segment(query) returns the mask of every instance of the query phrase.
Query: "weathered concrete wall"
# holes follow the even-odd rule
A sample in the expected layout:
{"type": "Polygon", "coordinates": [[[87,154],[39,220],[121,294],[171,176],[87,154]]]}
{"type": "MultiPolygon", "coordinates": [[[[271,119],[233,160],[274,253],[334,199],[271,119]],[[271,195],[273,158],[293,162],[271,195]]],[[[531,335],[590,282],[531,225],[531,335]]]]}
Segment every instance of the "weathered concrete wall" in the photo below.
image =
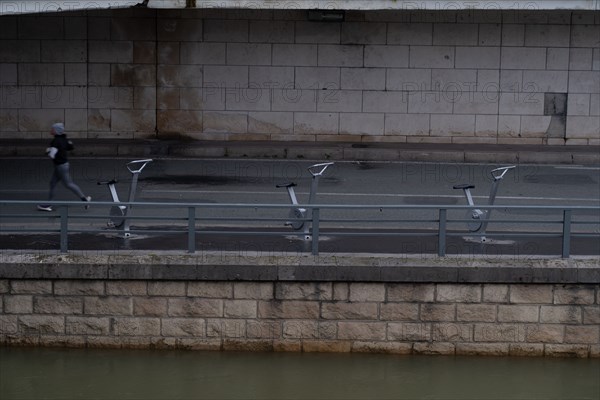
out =
{"type": "Polygon", "coordinates": [[[445,354],[600,357],[600,271],[597,260],[419,259],[374,256],[274,257],[229,256],[221,254],[200,256],[144,255],[124,257],[112,256],[49,256],[21,255],[5,257],[0,267],[0,344],[11,345],[97,347],[169,348],[218,350],[366,352],[405,354],[445,354]]]}
{"type": "Polygon", "coordinates": [[[64,120],[69,131],[82,138],[187,138],[225,140],[381,141],[406,142],[578,145],[600,144],[600,12],[588,11],[380,11],[348,11],[344,23],[308,22],[306,12],[297,10],[129,10],[0,17],[0,138],[44,138],[52,121],[64,120]]]}
{"type": "Polygon", "coordinates": [[[389,353],[600,357],[600,307],[598,303],[598,285],[444,284],[409,284],[308,282],[221,282],[62,280],[0,280],[2,311],[0,318],[0,342],[10,345],[38,345],[43,346],[173,348],[219,350],[373,352],[389,353]]]}

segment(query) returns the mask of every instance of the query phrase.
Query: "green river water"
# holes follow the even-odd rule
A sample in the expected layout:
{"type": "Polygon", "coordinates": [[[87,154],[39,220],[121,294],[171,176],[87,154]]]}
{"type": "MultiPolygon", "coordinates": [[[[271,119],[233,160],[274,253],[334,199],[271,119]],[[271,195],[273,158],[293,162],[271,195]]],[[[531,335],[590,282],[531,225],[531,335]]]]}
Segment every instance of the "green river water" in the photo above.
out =
{"type": "Polygon", "coordinates": [[[520,400],[541,400],[600,399],[600,360],[578,359],[411,356],[351,354],[263,353],[101,350],[26,348],[0,348],[0,399],[75,399],[79,400],[102,399],[263,399],[283,400],[290,399],[367,399],[520,400]]]}

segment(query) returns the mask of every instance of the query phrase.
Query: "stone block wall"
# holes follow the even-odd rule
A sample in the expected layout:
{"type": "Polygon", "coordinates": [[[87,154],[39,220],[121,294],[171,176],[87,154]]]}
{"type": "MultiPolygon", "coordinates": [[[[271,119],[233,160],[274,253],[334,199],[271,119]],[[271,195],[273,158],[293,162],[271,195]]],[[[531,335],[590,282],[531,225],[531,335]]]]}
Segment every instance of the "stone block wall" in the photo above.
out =
{"type": "Polygon", "coordinates": [[[0,138],[45,138],[50,124],[62,119],[73,136],[84,138],[160,139],[354,141],[575,145],[600,144],[600,13],[591,11],[417,11],[347,11],[344,22],[310,22],[304,10],[156,10],[132,9],[0,17],[0,138]]]}
{"type": "Polygon", "coordinates": [[[290,351],[319,352],[370,352],[400,354],[435,354],[600,357],[600,286],[596,284],[508,284],[312,282],[236,281],[85,280],[45,279],[2,279],[0,283],[0,344],[11,345],[88,347],[171,348],[206,350],[290,351]]]}

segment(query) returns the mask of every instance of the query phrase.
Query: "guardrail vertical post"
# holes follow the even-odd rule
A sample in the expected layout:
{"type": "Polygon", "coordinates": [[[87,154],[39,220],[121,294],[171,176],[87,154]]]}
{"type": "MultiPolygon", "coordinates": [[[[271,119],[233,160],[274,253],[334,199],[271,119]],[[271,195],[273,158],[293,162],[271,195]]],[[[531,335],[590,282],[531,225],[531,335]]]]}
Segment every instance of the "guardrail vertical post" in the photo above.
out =
{"type": "Polygon", "coordinates": [[[58,208],[60,219],[60,253],[68,253],[68,206],[61,206],[58,208]]]}
{"type": "Polygon", "coordinates": [[[438,244],[438,256],[443,258],[446,254],[446,236],[447,214],[447,210],[440,208],[439,211],[439,221],[438,244]]]}
{"type": "Polygon", "coordinates": [[[196,239],[195,235],[196,231],[195,229],[196,213],[195,207],[188,207],[188,253],[195,253],[196,249],[196,239]]]}
{"type": "Polygon", "coordinates": [[[319,208],[313,208],[312,211],[312,255],[318,255],[319,249],[319,220],[320,212],[319,208]]]}
{"type": "Polygon", "coordinates": [[[562,247],[562,258],[569,258],[570,254],[571,236],[571,224],[572,210],[566,208],[563,212],[563,224],[562,247]]]}

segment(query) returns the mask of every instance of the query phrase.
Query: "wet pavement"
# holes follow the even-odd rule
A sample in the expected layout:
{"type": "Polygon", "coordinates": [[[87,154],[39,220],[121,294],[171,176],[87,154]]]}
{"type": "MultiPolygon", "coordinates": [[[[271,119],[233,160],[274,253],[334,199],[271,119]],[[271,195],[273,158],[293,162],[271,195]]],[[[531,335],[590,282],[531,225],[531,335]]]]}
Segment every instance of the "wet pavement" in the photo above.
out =
{"type": "MultiPolygon", "coordinates": [[[[438,239],[434,231],[411,232],[405,231],[347,230],[326,231],[322,230],[318,246],[319,253],[336,254],[350,253],[395,254],[438,254],[438,239]]],[[[303,235],[295,236],[279,230],[254,230],[252,234],[233,229],[208,228],[196,234],[195,249],[198,253],[212,251],[232,252],[242,254],[258,253],[264,256],[275,255],[292,255],[302,253],[311,253],[313,241],[304,239],[303,235]]],[[[451,255],[461,254],[494,258],[499,257],[560,256],[562,251],[562,237],[554,237],[516,236],[510,233],[503,233],[498,236],[488,236],[486,242],[482,243],[479,238],[466,236],[462,233],[450,232],[446,242],[446,254],[451,255]]],[[[121,233],[108,231],[104,233],[71,233],[68,238],[68,250],[98,252],[156,251],[171,250],[188,252],[188,233],[172,230],[167,233],[149,233],[159,227],[146,227],[135,231],[128,239],[121,233]]],[[[0,248],[16,250],[57,251],[60,247],[60,238],[58,234],[8,234],[0,235],[0,248]]],[[[571,239],[570,253],[574,256],[600,256],[600,242],[597,237],[575,237],[571,239]]]]}
{"type": "MultiPolygon", "coordinates": [[[[201,203],[211,205],[234,203],[252,205],[246,211],[212,208],[198,211],[198,217],[223,218],[268,218],[252,227],[257,233],[251,236],[242,232],[247,226],[198,227],[195,246],[197,251],[259,251],[263,253],[302,253],[311,251],[311,244],[292,235],[277,218],[285,218],[287,209],[254,212],[254,204],[289,204],[285,190],[276,188],[277,184],[296,181],[299,201],[307,201],[310,177],[305,168],[313,162],[305,161],[165,158],[156,160],[141,175],[136,200],[143,202],[164,202],[170,207],[145,211],[151,217],[160,214],[175,221],[171,226],[159,226],[168,222],[136,221],[131,223],[142,231],[129,239],[114,231],[104,229],[110,208],[108,202],[110,198],[106,187],[97,185],[97,180],[118,179],[117,190],[125,197],[131,177],[124,166],[129,159],[108,158],[94,159],[75,159],[71,162],[74,179],[95,202],[88,211],[78,208],[70,213],[70,229],[97,230],[101,233],[70,233],[68,249],[89,251],[166,250],[188,250],[185,229],[186,208],[175,209],[172,204],[201,203]],[[153,230],[167,230],[169,233],[152,233],[153,230]]],[[[520,165],[503,180],[495,204],[536,207],[524,209],[500,208],[492,214],[494,221],[505,221],[489,227],[488,232],[501,229],[504,236],[483,244],[474,239],[465,239],[466,231],[457,232],[458,225],[448,225],[448,230],[457,234],[447,238],[447,254],[465,254],[521,256],[528,255],[561,255],[562,247],[560,224],[526,224],[529,220],[559,222],[562,218],[562,209],[549,216],[545,206],[599,206],[600,202],[599,167],[536,165],[520,165]],[[515,237],[515,232],[533,231],[554,232],[554,237],[515,237]],[[519,226],[506,224],[509,219],[523,221],[519,226]]],[[[477,204],[485,204],[490,185],[490,172],[496,165],[482,164],[363,162],[337,162],[320,181],[318,200],[319,204],[384,206],[407,205],[450,206],[464,204],[464,195],[451,187],[466,182],[476,185],[473,193],[477,204]]],[[[342,221],[329,229],[323,224],[319,252],[324,253],[348,253],[437,254],[436,230],[427,231],[428,237],[419,228],[434,229],[437,224],[381,224],[387,220],[434,220],[436,216],[417,209],[398,211],[380,208],[373,210],[338,209],[333,216],[321,209],[321,216],[342,221]],[[382,227],[403,235],[391,236],[378,235],[382,227]],[[397,230],[398,225],[413,230],[397,230]],[[333,230],[344,235],[332,235],[333,230]]],[[[39,233],[43,229],[57,229],[57,213],[39,213],[34,204],[0,207],[0,249],[58,250],[60,246],[59,234],[39,233]],[[9,231],[15,227],[21,230],[19,234],[9,231]]],[[[0,200],[18,200],[39,201],[45,197],[49,177],[48,160],[39,158],[0,158],[0,200]]],[[[600,209],[587,209],[573,216],[574,220],[593,223],[583,228],[596,237],[572,237],[571,255],[600,255],[600,209]]],[[[57,200],[72,200],[72,194],[60,186],[57,200]]]]}

